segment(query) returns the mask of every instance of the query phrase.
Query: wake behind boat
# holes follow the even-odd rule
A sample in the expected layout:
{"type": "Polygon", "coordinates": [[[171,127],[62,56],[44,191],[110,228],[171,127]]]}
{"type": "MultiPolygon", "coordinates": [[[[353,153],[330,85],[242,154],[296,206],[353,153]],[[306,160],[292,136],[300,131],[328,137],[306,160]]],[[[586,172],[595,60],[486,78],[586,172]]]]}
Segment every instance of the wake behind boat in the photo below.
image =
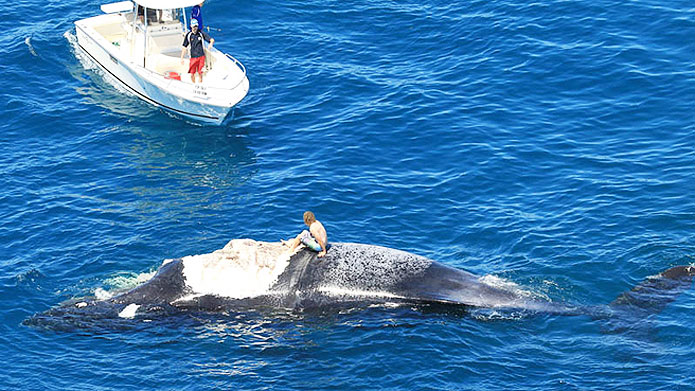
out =
{"type": "Polygon", "coordinates": [[[188,75],[189,59],[187,54],[182,65],[180,58],[184,36],[189,31],[185,8],[199,4],[201,0],[134,0],[101,5],[104,14],[75,22],[78,47],[101,68],[129,91],[147,102],[181,116],[201,122],[216,124],[222,123],[234,106],[245,97],[249,89],[249,82],[244,65],[230,55],[222,52],[211,46],[205,48],[206,65],[202,83],[193,83],[188,75]]]}

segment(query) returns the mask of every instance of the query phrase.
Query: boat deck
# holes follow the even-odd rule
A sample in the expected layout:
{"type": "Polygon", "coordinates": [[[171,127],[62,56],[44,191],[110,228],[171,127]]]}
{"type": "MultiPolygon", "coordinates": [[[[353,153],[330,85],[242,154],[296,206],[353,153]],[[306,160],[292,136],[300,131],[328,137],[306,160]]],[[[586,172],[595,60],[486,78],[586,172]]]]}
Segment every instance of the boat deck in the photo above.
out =
{"type": "MultiPolygon", "coordinates": [[[[117,15],[104,15],[98,20],[94,20],[91,27],[107,41],[119,49],[120,59],[132,61],[160,75],[165,76],[172,72],[177,73],[180,77],[182,83],[193,84],[188,73],[189,63],[189,57],[187,51],[184,55],[183,65],[180,59],[184,34],[181,24],[177,21],[171,21],[150,25],[147,46],[147,55],[143,63],[142,59],[144,52],[135,48],[142,46],[142,37],[139,33],[143,27],[138,21],[135,28],[135,40],[130,38],[133,34],[132,13],[117,15]]],[[[235,78],[229,76],[238,72],[235,63],[227,59],[223,53],[206,49],[206,65],[203,75],[203,86],[220,88],[233,87],[232,83],[235,78]]]]}

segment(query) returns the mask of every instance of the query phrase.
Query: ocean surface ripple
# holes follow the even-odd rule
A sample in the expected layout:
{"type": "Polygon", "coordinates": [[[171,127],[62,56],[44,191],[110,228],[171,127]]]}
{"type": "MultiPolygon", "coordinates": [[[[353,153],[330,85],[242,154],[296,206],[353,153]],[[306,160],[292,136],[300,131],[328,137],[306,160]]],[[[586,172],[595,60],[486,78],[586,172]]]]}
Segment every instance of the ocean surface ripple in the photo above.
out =
{"type": "Polygon", "coordinates": [[[277,312],[202,314],[149,323],[132,320],[118,327],[59,332],[21,325],[27,317],[73,298],[131,286],[167,258],[211,252],[235,237],[271,241],[294,236],[302,227],[301,213],[310,208],[327,227],[330,241],[376,244],[413,252],[449,265],[517,284],[551,300],[587,305],[605,304],[649,276],[676,265],[695,264],[695,8],[692,1],[475,1],[266,2],[210,0],[203,9],[218,48],[237,57],[249,69],[250,92],[223,127],[200,126],[172,117],[113,87],[97,69],[84,69],[71,42],[73,21],[99,13],[98,2],[41,2],[30,0],[8,6],[0,35],[3,74],[0,170],[0,346],[6,355],[0,371],[0,388],[25,390],[262,389],[693,390],[695,292],[687,292],[633,332],[611,332],[593,319],[477,310],[450,313],[406,306],[383,306],[316,313],[277,312]]]}

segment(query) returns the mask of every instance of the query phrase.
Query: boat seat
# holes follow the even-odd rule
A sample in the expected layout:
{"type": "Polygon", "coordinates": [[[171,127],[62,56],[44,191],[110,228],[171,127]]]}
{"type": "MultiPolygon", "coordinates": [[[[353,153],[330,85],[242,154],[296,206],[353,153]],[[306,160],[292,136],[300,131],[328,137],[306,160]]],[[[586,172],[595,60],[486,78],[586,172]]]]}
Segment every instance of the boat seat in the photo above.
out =
{"type": "Polygon", "coordinates": [[[176,72],[184,76],[188,71],[188,59],[184,58],[184,65],[181,65],[180,58],[180,52],[175,56],[159,53],[152,54],[147,57],[147,68],[152,70],[160,74],[164,74],[167,72],[176,72]]]}
{"type": "Polygon", "coordinates": [[[177,32],[172,34],[158,36],[154,37],[150,37],[149,44],[150,42],[150,53],[172,53],[176,52],[180,53],[182,46],[183,40],[183,36],[177,32]]]}
{"type": "Polygon", "coordinates": [[[104,37],[108,39],[108,37],[113,36],[125,35],[125,31],[121,28],[121,24],[120,20],[118,21],[114,21],[110,23],[94,26],[94,30],[98,33],[104,37]]]}

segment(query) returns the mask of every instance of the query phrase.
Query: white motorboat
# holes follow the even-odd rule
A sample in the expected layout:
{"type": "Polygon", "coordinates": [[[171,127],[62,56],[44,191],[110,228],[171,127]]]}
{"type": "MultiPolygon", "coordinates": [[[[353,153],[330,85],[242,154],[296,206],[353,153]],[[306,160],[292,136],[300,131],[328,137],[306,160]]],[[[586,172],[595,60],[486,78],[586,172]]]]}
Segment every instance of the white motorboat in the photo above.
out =
{"type": "Polygon", "coordinates": [[[249,82],[244,65],[233,57],[209,45],[205,48],[206,64],[202,83],[193,83],[188,72],[188,49],[182,64],[180,59],[185,32],[189,31],[185,8],[199,4],[202,0],[133,0],[101,5],[104,14],[75,22],[78,47],[101,68],[126,89],[145,101],[178,115],[201,122],[221,124],[234,106],[245,97],[249,89],[249,82]]]}

